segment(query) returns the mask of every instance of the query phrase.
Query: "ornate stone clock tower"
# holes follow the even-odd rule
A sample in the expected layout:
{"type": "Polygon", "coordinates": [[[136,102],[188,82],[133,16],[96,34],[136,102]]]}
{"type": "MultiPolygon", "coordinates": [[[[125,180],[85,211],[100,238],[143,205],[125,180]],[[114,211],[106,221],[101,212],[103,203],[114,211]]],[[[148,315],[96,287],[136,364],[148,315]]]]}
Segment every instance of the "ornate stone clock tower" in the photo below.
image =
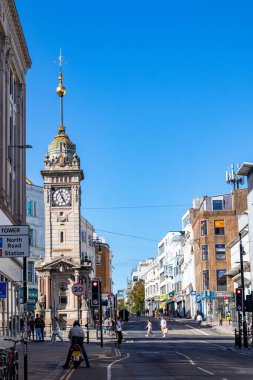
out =
{"type": "Polygon", "coordinates": [[[44,180],[45,233],[45,260],[37,266],[39,294],[39,300],[37,306],[37,310],[40,314],[44,313],[46,324],[51,323],[51,319],[55,316],[59,318],[61,326],[64,330],[65,325],[70,325],[74,320],[79,319],[79,312],[80,306],[77,297],[73,295],[71,289],[74,283],[79,282],[81,266],[80,231],[81,214],[80,216],[81,190],[80,183],[84,178],[83,172],[80,168],[80,161],[76,151],[76,146],[71,141],[66,133],[63,123],[63,98],[66,93],[66,90],[62,83],[63,79],[62,72],[62,57],[60,53],[60,64],[59,83],[56,92],[60,100],[60,125],[54,139],[49,146],[44,162],[44,168],[41,172],[44,180]]]}

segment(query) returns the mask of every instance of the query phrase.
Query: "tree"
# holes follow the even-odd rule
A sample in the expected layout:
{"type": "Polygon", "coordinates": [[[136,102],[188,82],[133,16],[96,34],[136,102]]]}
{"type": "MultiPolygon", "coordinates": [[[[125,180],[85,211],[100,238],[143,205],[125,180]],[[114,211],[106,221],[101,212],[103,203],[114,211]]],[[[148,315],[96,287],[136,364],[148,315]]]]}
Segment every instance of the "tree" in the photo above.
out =
{"type": "Polygon", "coordinates": [[[130,292],[129,291],[128,297],[129,311],[133,314],[137,313],[135,312],[140,312],[140,313],[144,310],[145,306],[145,290],[144,281],[142,280],[138,280],[135,284],[130,292]]]}
{"type": "Polygon", "coordinates": [[[117,303],[117,312],[118,312],[123,309],[125,308],[125,304],[124,300],[118,300],[117,303]]]}

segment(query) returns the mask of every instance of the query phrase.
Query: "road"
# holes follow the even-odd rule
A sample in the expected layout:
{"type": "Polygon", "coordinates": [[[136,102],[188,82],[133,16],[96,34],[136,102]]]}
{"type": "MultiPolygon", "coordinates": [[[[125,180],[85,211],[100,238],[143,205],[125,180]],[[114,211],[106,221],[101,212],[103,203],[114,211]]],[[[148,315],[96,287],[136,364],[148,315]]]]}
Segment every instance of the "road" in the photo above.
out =
{"type": "Polygon", "coordinates": [[[126,340],[119,349],[115,347],[114,342],[106,342],[105,345],[113,347],[114,356],[95,358],[91,358],[91,368],[89,369],[82,367],[76,370],[68,370],[58,378],[64,380],[92,379],[111,380],[128,380],[132,379],[145,380],[157,379],[161,380],[180,379],[204,379],[209,378],[226,380],[230,380],[234,379],[239,380],[244,378],[253,379],[253,367],[252,363],[253,355],[253,351],[235,351],[233,348],[233,337],[227,336],[222,336],[216,333],[210,328],[201,327],[199,330],[194,322],[187,323],[171,322],[168,337],[163,338],[159,328],[159,321],[153,321],[154,337],[145,337],[145,331],[146,320],[142,318],[141,322],[137,324],[135,321],[125,323],[124,327],[126,340]]]}

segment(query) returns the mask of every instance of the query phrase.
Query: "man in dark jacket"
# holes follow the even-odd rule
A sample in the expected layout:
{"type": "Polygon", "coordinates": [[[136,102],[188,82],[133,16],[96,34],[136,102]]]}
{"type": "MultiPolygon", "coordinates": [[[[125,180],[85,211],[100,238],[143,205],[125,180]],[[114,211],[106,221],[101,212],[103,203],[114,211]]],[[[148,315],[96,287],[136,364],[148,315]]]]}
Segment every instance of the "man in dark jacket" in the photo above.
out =
{"type": "Polygon", "coordinates": [[[89,360],[84,346],[84,332],[80,325],[79,321],[75,321],[73,325],[73,329],[72,327],[69,332],[68,337],[71,341],[71,343],[67,357],[66,361],[63,367],[63,368],[67,369],[69,365],[70,359],[71,359],[72,347],[74,344],[78,344],[81,347],[83,356],[86,363],[86,367],[89,368],[90,368],[89,360]]]}

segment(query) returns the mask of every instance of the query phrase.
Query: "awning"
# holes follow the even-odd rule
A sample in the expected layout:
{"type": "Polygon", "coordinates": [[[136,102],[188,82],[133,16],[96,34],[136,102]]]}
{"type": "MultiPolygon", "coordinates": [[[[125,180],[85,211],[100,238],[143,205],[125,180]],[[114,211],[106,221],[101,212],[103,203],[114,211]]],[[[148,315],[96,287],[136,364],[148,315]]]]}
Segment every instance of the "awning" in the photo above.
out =
{"type": "MultiPolygon", "coordinates": [[[[226,272],[226,276],[233,277],[239,274],[240,272],[240,264],[237,264],[236,266],[230,269],[230,270],[226,272]]],[[[244,261],[243,264],[243,268],[244,272],[250,272],[250,262],[248,261],[244,261]]]]}

